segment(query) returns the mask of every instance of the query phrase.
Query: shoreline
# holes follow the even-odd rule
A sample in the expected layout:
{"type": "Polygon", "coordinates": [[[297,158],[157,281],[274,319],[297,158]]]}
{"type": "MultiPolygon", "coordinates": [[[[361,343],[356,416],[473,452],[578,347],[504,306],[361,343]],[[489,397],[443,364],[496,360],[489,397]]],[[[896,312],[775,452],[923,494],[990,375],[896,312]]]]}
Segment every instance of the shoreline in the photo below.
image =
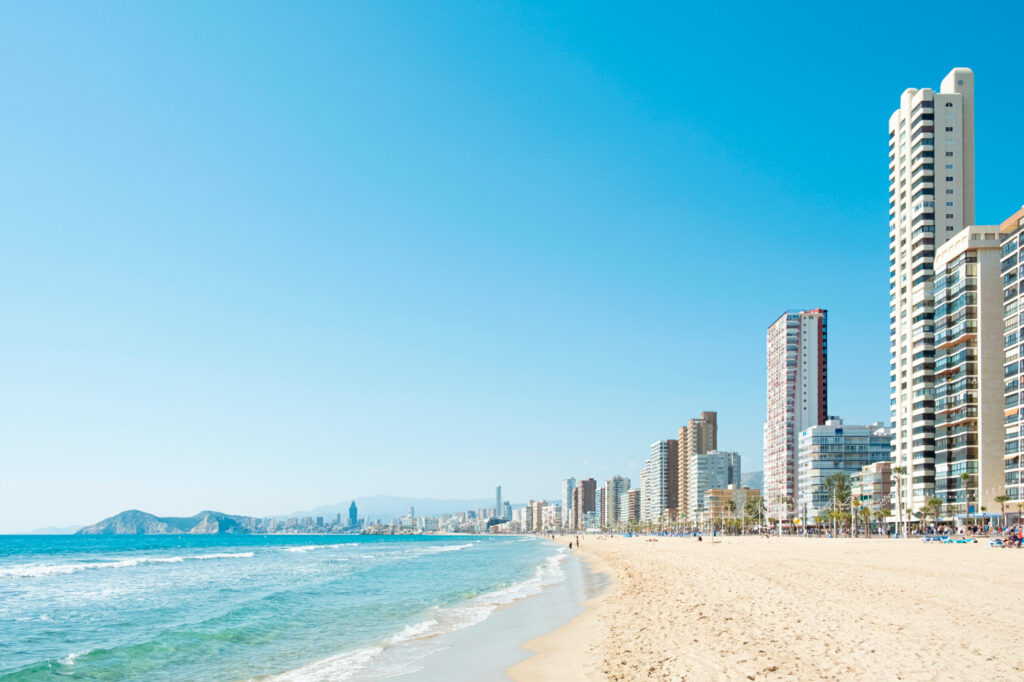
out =
{"type": "MultiPolygon", "coordinates": [[[[520,646],[521,650],[532,652],[531,656],[507,669],[506,676],[514,682],[528,682],[554,680],[582,680],[597,679],[600,675],[595,657],[588,643],[594,642],[600,626],[598,612],[599,606],[613,596],[617,583],[610,567],[599,557],[581,548],[573,549],[573,555],[586,565],[592,574],[603,577],[603,589],[578,604],[583,610],[568,622],[546,633],[527,641],[520,646]]],[[[588,547],[599,539],[595,537],[588,537],[588,547]]]]}
{"type": "Polygon", "coordinates": [[[544,539],[557,553],[562,550],[564,558],[560,561],[563,579],[542,586],[539,591],[500,605],[485,619],[469,627],[413,643],[413,647],[423,647],[422,655],[417,656],[412,668],[398,675],[398,679],[415,679],[419,682],[447,682],[452,679],[508,680],[507,671],[532,656],[524,645],[563,627],[581,614],[584,609],[582,603],[603,592],[606,584],[604,575],[593,571],[590,564],[574,553],[568,554],[560,543],[544,539]]]}

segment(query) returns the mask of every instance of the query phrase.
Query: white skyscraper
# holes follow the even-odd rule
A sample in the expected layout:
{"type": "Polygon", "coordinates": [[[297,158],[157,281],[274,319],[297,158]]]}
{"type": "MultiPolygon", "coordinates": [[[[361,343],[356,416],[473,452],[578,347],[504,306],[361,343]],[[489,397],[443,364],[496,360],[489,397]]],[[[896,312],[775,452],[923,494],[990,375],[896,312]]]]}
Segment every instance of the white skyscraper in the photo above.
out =
{"type": "Polygon", "coordinates": [[[827,414],[827,313],[823,308],[803,311],[791,311],[784,314],[770,326],[767,332],[767,407],[764,431],[764,497],[769,516],[785,521],[791,520],[798,493],[798,434],[805,429],[825,422],[827,414]]]}
{"type": "MultiPolygon", "coordinates": [[[[972,70],[956,67],[942,81],[940,91],[908,89],[902,93],[899,107],[889,118],[890,354],[890,397],[892,424],[894,428],[893,453],[894,478],[900,477],[904,507],[908,512],[921,508],[928,498],[935,496],[935,383],[934,260],[937,249],[966,226],[974,223],[974,83],[972,70]],[[899,466],[906,470],[902,477],[895,471],[899,466]]],[[[893,496],[898,492],[894,481],[893,496]]]]}

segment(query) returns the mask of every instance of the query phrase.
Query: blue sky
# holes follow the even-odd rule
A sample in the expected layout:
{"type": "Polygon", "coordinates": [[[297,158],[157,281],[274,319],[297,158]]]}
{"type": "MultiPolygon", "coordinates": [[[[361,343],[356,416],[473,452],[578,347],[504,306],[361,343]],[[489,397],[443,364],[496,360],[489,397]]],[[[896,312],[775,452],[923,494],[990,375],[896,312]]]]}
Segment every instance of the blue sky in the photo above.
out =
{"type": "Polygon", "coordinates": [[[919,10],[867,4],[787,10],[764,4],[691,8],[672,3],[638,7],[585,3],[197,3],[5,3],[0,6],[0,429],[0,532],[90,522],[132,506],[161,514],[188,514],[206,508],[263,516],[376,493],[444,497],[485,497],[499,482],[511,500],[556,495],[562,476],[637,476],[649,446],[704,409],[720,412],[720,447],[741,451],[746,471],[760,468],[764,397],[764,331],[787,308],[829,309],[829,412],[857,422],[888,419],[887,120],[905,87],[934,87],[954,65],[976,71],[978,223],[997,223],[1024,203],[1019,162],[1024,59],[1013,52],[1022,11],[1011,5],[962,11],[942,3],[928,16],[935,38],[890,40],[922,22],[919,10]]]}

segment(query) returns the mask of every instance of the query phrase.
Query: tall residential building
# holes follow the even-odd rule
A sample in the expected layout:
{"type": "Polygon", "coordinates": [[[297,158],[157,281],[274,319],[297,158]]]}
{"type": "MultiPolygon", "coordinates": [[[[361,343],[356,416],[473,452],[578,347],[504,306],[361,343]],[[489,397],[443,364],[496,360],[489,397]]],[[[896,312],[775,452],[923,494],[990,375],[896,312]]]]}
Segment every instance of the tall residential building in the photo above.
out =
{"type": "Polygon", "coordinates": [[[699,418],[690,419],[686,426],[680,427],[678,433],[678,450],[677,505],[680,513],[686,513],[689,508],[689,494],[690,484],[688,467],[690,458],[695,454],[703,454],[717,449],[717,412],[709,411],[704,411],[699,418]]]}
{"type": "Polygon", "coordinates": [[[1021,437],[1024,433],[1024,363],[1020,351],[1024,335],[1024,252],[1024,207],[1002,223],[1000,229],[1002,241],[1002,259],[1004,311],[1004,373],[1005,381],[1003,397],[1005,428],[1003,454],[1005,495],[1018,505],[1024,498],[1024,461],[1021,437]]]}
{"type": "Polygon", "coordinates": [[[764,483],[763,494],[769,516],[785,521],[793,519],[793,507],[798,495],[798,434],[805,429],[825,422],[827,411],[827,312],[823,309],[786,312],[770,326],[767,333],[767,412],[764,427],[764,483]]]}
{"type": "Polygon", "coordinates": [[[604,502],[605,508],[605,521],[603,525],[610,527],[617,525],[622,519],[621,509],[627,502],[626,494],[630,486],[630,482],[628,478],[617,475],[607,481],[604,488],[605,492],[604,502]]]}
{"type": "Polygon", "coordinates": [[[353,500],[349,508],[349,512],[348,516],[349,522],[349,527],[356,527],[358,524],[358,513],[356,504],[354,500],[353,500]]]}
{"type": "Polygon", "coordinates": [[[570,477],[562,480],[562,486],[561,490],[562,496],[561,513],[563,529],[572,527],[573,511],[573,492],[576,486],[576,478],[570,477]]]}
{"type": "Polygon", "coordinates": [[[544,508],[547,506],[547,502],[543,500],[538,501],[530,501],[530,508],[532,517],[531,528],[534,532],[540,532],[544,530],[543,513],[544,508]]]}
{"type": "Polygon", "coordinates": [[[626,519],[624,519],[625,523],[634,523],[640,521],[641,497],[641,489],[631,489],[627,491],[626,519]]]}
{"type": "Polygon", "coordinates": [[[660,520],[668,509],[672,514],[677,507],[678,483],[678,442],[674,440],[661,440],[651,444],[649,457],[641,474],[642,488],[642,520],[654,522],[660,520]]]}
{"type": "Polygon", "coordinates": [[[596,491],[595,503],[598,519],[598,526],[603,528],[606,524],[606,507],[605,503],[606,491],[603,486],[596,491]]]}
{"type": "Polygon", "coordinates": [[[845,424],[838,417],[832,417],[822,425],[813,426],[801,432],[799,438],[799,492],[794,513],[808,522],[828,510],[831,502],[828,490],[827,479],[834,474],[843,473],[850,477],[859,476],[865,465],[890,461],[892,430],[880,423],[869,425],[855,425],[845,424]]]}
{"type": "MultiPolygon", "coordinates": [[[[1003,490],[1004,394],[1004,336],[1003,277],[1000,271],[1001,252],[999,227],[969,226],[950,238],[936,251],[934,288],[935,406],[935,495],[946,504],[941,517],[951,520],[956,514],[979,513],[979,506],[996,507],[995,499],[1003,490]]],[[[1012,257],[1007,259],[1007,275],[1016,278],[1016,266],[1012,257]]]]}
{"type": "Polygon", "coordinates": [[[889,118],[890,358],[890,401],[892,422],[895,432],[892,466],[906,469],[901,478],[903,499],[904,509],[917,510],[936,494],[935,469],[935,329],[933,287],[935,251],[966,226],[974,223],[974,77],[970,69],[954,68],[942,81],[940,91],[908,89],[901,95],[900,106],[889,118]]]}
{"type": "Polygon", "coordinates": [[[496,502],[494,510],[494,517],[501,517],[502,513],[502,502],[501,485],[495,487],[495,500],[496,502]]]}
{"type": "Polygon", "coordinates": [[[716,451],[694,454],[690,457],[689,466],[690,490],[688,496],[690,506],[687,511],[690,520],[695,521],[699,515],[707,510],[707,491],[711,489],[725,489],[730,486],[741,487],[741,470],[740,455],[735,452],[716,451]]]}
{"type": "Polygon", "coordinates": [[[578,482],[574,491],[573,508],[573,528],[580,531],[586,527],[587,514],[592,514],[595,510],[596,486],[596,480],[592,478],[588,478],[578,482]]]}

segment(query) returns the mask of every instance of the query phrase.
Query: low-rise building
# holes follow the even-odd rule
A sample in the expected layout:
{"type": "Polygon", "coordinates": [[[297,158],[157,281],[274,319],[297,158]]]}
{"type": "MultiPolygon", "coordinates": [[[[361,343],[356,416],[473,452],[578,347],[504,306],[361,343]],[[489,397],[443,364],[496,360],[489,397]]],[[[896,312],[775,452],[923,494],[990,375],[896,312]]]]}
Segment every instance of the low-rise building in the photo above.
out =
{"type": "Polygon", "coordinates": [[[879,423],[868,425],[847,425],[837,417],[830,417],[824,424],[810,427],[799,434],[799,478],[796,514],[806,519],[812,519],[825,513],[832,507],[827,480],[834,474],[842,473],[850,477],[861,472],[862,468],[876,462],[889,461],[892,449],[892,429],[879,423]]]}
{"type": "Polygon", "coordinates": [[[745,506],[749,501],[761,499],[761,490],[754,489],[732,485],[725,488],[708,489],[705,494],[707,513],[710,517],[716,519],[739,518],[743,515],[745,506]],[[729,502],[733,503],[734,507],[730,510],[729,502]]]}
{"type": "Polygon", "coordinates": [[[892,494],[892,466],[891,461],[885,460],[866,465],[856,474],[851,475],[852,498],[861,505],[874,511],[887,511],[891,510],[892,494]]]}

